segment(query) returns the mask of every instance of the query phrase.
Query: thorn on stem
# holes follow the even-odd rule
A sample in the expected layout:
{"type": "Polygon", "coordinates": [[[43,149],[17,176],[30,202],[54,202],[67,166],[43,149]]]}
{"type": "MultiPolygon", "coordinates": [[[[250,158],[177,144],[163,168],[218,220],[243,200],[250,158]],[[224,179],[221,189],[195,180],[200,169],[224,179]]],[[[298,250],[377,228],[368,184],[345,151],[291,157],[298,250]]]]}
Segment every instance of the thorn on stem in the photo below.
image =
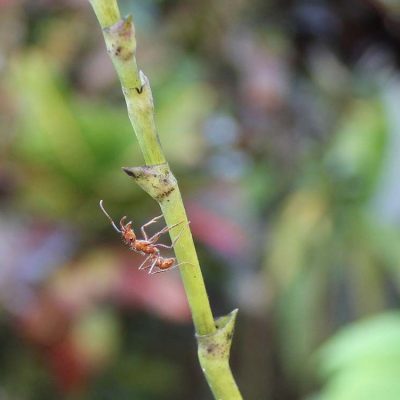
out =
{"type": "Polygon", "coordinates": [[[135,178],[136,178],[137,175],[135,174],[134,173],[130,168],[122,167],[122,169],[127,175],[132,177],[135,178]]]}

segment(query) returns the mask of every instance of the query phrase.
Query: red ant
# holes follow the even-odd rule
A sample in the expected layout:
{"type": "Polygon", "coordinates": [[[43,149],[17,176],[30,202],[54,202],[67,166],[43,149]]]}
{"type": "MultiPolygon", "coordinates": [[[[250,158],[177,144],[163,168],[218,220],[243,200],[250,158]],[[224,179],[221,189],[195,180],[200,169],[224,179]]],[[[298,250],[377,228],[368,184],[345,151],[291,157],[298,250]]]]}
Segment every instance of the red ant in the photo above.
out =
{"type": "Polygon", "coordinates": [[[161,215],[152,219],[141,227],[141,231],[144,239],[137,239],[132,227],[132,221],[124,223],[126,216],[122,217],[120,221],[120,230],[113,220],[105,210],[103,204],[103,200],[101,200],[99,204],[101,209],[110,221],[114,229],[121,234],[124,242],[129,248],[137,253],[148,256],[140,266],[138,270],[149,269],[149,274],[153,274],[168,271],[181,265],[184,263],[176,264],[176,258],[166,258],[161,256],[159,248],[160,247],[172,249],[181,235],[182,231],[180,232],[171,245],[160,244],[156,244],[162,234],[166,233],[170,230],[183,222],[180,222],[169,227],[165,227],[161,230],[149,238],[148,237],[145,228],[159,220],[163,216],[161,215]]]}

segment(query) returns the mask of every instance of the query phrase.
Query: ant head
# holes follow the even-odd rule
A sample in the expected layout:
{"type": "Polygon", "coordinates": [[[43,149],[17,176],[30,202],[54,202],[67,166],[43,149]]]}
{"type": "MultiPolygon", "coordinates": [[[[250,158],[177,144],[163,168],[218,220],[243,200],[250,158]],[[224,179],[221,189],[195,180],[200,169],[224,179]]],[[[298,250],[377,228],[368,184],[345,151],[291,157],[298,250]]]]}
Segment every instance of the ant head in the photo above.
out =
{"type": "Polygon", "coordinates": [[[136,236],[133,230],[132,225],[132,221],[129,222],[125,224],[124,222],[126,218],[126,216],[123,216],[120,221],[121,233],[126,243],[131,243],[135,241],[136,240],[136,236]]]}

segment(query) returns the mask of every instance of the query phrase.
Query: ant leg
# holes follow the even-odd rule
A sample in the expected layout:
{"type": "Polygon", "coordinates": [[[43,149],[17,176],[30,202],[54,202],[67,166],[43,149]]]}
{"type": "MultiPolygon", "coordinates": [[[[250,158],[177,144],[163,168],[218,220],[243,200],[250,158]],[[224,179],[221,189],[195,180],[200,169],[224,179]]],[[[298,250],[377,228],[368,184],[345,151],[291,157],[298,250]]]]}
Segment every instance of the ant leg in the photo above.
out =
{"type": "Polygon", "coordinates": [[[175,224],[169,227],[168,226],[164,227],[161,231],[158,232],[149,239],[148,240],[149,242],[153,244],[157,242],[157,241],[161,235],[166,233],[175,227],[181,224],[186,221],[182,221],[180,222],[175,224]]]}
{"type": "Polygon", "coordinates": [[[153,244],[157,241],[162,234],[164,234],[174,227],[175,225],[170,228],[169,227],[165,227],[161,230],[152,236],[148,241],[153,244]]]}
{"type": "Polygon", "coordinates": [[[156,222],[161,218],[163,217],[162,213],[160,216],[154,218],[145,224],[141,227],[141,231],[145,240],[148,240],[148,238],[144,228],[156,222]]]}
{"type": "Polygon", "coordinates": [[[157,259],[155,259],[153,263],[152,263],[150,268],[148,274],[154,274],[154,272],[152,272],[156,265],[157,261],[157,259]]]}
{"type": "Polygon", "coordinates": [[[140,270],[148,268],[149,267],[145,266],[148,261],[150,260],[151,256],[150,254],[147,258],[146,256],[146,258],[138,268],[138,270],[140,270]]]}
{"type": "Polygon", "coordinates": [[[172,242],[171,245],[159,244],[153,245],[156,247],[161,247],[171,249],[173,248],[179,239],[183,232],[183,228],[184,229],[183,227],[177,236],[172,242]]]}

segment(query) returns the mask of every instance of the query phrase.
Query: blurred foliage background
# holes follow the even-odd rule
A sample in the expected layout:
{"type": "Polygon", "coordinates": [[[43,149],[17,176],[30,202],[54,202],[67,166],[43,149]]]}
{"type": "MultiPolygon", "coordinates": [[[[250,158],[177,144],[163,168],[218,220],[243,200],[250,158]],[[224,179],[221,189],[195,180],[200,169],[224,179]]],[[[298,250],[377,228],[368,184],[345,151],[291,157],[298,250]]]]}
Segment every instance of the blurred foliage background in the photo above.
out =
{"type": "MultiPolygon", "coordinates": [[[[398,400],[400,396],[400,206],[400,113],[400,8],[398,0],[229,0],[188,2],[181,0],[120,0],[124,13],[133,12],[138,38],[138,62],[152,82],[161,141],[184,195],[214,312],[219,316],[238,306],[240,310],[232,353],[232,366],[245,399],[290,400],[398,400]]],[[[101,198],[115,219],[129,214],[137,227],[160,213],[156,205],[121,172],[120,166],[140,165],[143,161],[130,126],[120,90],[92,10],[86,0],[0,0],[0,400],[211,399],[198,364],[189,313],[177,271],[149,277],[136,271],[141,260],[124,247],[97,205],[101,198]]]]}

